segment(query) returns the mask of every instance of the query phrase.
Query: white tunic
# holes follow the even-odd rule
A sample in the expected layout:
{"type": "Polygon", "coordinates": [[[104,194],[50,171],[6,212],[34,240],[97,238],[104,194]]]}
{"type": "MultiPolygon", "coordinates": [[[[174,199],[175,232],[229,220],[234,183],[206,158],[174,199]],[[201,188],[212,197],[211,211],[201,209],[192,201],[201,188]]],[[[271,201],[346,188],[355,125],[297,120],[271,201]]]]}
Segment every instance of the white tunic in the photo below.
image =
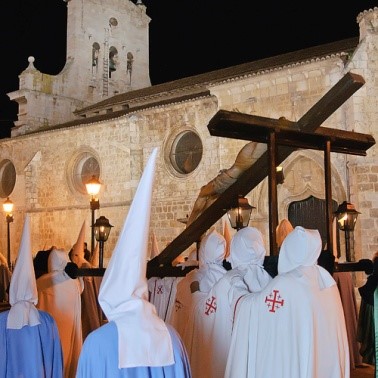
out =
{"type": "Polygon", "coordinates": [[[53,249],[49,256],[49,273],[43,275],[37,279],[38,297],[38,308],[51,314],[55,319],[59,332],[63,351],[64,369],[64,377],[74,377],[82,345],[81,306],[81,294],[84,288],[82,279],[72,279],[63,271],[68,261],[68,255],[64,250],[53,249]]]}

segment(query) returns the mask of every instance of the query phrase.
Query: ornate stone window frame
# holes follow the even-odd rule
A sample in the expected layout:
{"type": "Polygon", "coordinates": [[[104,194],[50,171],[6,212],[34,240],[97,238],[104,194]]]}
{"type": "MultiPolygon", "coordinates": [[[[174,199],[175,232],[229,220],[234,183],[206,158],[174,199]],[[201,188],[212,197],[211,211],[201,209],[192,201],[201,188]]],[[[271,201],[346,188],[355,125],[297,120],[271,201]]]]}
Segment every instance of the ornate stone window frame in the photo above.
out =
{"type": "Polygon", "coordinates": [[[83,147],[74,154],[69,161],[67,165],[66,172],[67,182],[70,189],[73,193],[78,193],[87,195],[85,184],[93,175],[97,178],[100,178],[101,172],[101,168],[100,159],[97,153],[92,149],[88,147],[83,147]]]}
{"type": "Polygon", "coordinates": [[[9,196],[13,191],[16,183],[16,170],[14,165],[12,161],[8,159],[5,159],[0,162],[0,196],[1,198],[5,198],[9,196]]]}
{"type": "Polygon", "coordinates": [[[203,154],[203,144],[199,134],[194,128],[183,127],[185,128],[176,129],[168,138],[165,144],[164,155],[166,165],[170,173],[177,177],[186,177],[194,172],[201,163],[203,154]]]}

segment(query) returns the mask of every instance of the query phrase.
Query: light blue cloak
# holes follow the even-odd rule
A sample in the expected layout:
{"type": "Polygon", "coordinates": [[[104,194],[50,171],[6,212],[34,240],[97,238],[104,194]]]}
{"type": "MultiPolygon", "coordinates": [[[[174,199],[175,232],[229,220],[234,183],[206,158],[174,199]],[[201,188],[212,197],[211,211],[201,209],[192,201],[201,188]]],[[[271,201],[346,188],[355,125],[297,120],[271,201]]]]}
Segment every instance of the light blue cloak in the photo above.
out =
{"type": "MultiPolygon", "coordinates": [[[[147,377],[152,378],[191,378],[191,371],[186,351],[176,331],[171,326],[166,325],[171,335],[175,362],[173,365],[158,367],[150,367],[118,368],[118,333],[116,324],[113,322],[109,322],[88,335],[85,341],[80,355],[76,378],[110,378],[108,377],[116,378],[143,378],[147,377]]],[[[156,345],[156,353],[159,353],[159,345],[156,345]]]]}
{"type": "Polygon", "coordinates": [[[63,377],[63,363],[62,350],[59,335],[55,321],[51,315],[46,312],[39,310],[41,324],[34,326],[25,326],[20,329],[6,329],[9,310],[4,312],[0,313],[0,378],[26,377],[31,378],[59,378],[63,377]]]}

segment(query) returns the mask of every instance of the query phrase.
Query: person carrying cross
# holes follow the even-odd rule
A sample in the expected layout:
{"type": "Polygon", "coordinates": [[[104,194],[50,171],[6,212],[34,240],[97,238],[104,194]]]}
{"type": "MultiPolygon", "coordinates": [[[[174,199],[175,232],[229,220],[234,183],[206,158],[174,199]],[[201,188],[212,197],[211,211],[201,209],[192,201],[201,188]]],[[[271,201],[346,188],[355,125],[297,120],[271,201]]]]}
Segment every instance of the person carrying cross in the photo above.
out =
{"type": "MultiPolygon", "coordinates": [[[[321,237],[318,230],[311,230],[298,226],[283,240],[278,261],[278,274],[261,292],[247,294],[240,299],[236,308],[236,314],[225,374],[225,378],[318,378],[322,377],[333,378],[349,378],[350,368],[348,341],[343,310],[339,292],[335,281],[329,273],[317,263],[322,247],[321,237]]],[[[243,284],[240,277],[239,283],[243,284]]],[[[238,277],[234,277],[235,283],[238,277]]]]}

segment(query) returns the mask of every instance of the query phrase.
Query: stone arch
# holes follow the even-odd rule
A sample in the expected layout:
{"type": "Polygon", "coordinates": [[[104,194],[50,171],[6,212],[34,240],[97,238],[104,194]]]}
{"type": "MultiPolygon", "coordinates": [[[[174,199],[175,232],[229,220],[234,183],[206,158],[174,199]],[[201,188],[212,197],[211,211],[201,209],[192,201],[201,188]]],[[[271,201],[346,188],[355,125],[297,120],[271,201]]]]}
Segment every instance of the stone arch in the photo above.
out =
{"type": "MultiPolygon", "coordinates": [[[[325,200],[324,167],[323,153],[318,151],[301,150],[295,152],[281,164],[283,168],[285,179],[284,183],[278,186],[277,196],[278,200],[278,219],[287,218],[288,209],[291,202],[303,200],[311,196],[325,200]]],[[[339,203],[346,197],[346,195],[340,175],[334,164],[331,164],[331,176],[332,198],[339,203]]],[[[268,188],[268,179],[266,178],[260,186],[257,194],[258,202],[258,211],[261,216],[267,218],[269,213],[268,188]]]]}
{"type": "Polygon", "coordinates": [[[100,45],[98,42],[94,42],[92,45],[92,73],[97,73],[98,69],[99,58],[100,50],[100,45]]]}
{"type": "Polygon", "coordinates": [[[112,73],[116,71],[117,70],[118,62],[118,50],[113,46],[112,45],[109,49],[109,78],[111,78],[112,73]]]}
{"type": "Polygon", "coordinates": [[[134,58],[133,54],[131,52],[127,52],[127,74],[129,78],[129,85],[131,85],[132,74],[134,58]]]}

